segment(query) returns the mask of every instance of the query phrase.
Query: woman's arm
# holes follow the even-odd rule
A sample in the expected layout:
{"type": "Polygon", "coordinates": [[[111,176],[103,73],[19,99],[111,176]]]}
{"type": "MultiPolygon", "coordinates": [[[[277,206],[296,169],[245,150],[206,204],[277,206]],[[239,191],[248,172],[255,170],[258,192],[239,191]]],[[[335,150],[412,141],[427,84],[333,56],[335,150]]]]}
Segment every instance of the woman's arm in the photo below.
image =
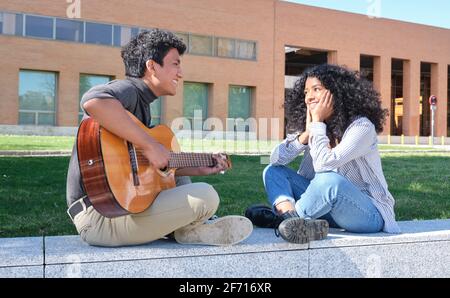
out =
{"type": "Polygon", "coordinates": [[[284,141],[275,147],[272,151],[270,158],[270,164],[275,165],[285,165],[289,163],[297,157],[301,153],[306,149],[308,145],[303,145],[305,144],[300,143],[298,134],[294,134],[296,135],[291,135],[287,137],[284,141]]]}
{"type": "Polygon", "coordinates": [[[311,114],[308,106],[307,111],[306,124],[306,128],[304,132],[290,135],[286,138],[283,142],[273,149],[270,158],[270,163],[273,165],[285,165],[289,163],[294,159],[308,147],[309,132],[309,128],[311,123],[311,114]]]}

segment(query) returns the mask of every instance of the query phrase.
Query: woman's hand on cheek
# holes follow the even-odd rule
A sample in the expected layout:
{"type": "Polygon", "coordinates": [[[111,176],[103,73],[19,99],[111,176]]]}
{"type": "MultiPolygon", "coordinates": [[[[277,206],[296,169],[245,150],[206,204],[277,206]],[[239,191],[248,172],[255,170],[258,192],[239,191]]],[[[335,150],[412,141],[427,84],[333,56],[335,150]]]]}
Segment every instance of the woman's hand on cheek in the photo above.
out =
{"type": "Polygon", "coordinates": [[[311,110],[311,115],[313,123],[314,122],[322,122],[327,119],[332,115],[333,111],[333,96],[329,90],[325,90],[321,95],[321,96],[318,103],[316,104],[315,108],[311,110]]]}

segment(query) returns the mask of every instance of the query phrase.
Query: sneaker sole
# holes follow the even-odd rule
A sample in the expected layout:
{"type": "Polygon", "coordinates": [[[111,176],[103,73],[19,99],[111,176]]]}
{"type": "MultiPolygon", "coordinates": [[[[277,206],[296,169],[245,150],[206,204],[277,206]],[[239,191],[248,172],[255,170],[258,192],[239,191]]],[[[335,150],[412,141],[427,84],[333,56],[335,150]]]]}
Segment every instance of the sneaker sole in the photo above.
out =
{"type": "Polygon", "coordinates": [[[208,245],[225,246],[237,244],[250,236],[253,230],[253,224],[248,218],[241,216],[226,216],[210,221],[198,226],[191,230],[186,232],[175,231],[174,235],[177,242],[183,244],[195,244],[208,245]]]}
{"type": "Polygon", "coordinates": [[[289,242],[293,243],[302,244],[307,243],[314,240],[321,240],[327,237],[329,229],[329,223],[325,220],[315,220],[299,218],[290,218],[283,221],[280,225],[278,229],[280,234],[283,239],[289,242]]]}

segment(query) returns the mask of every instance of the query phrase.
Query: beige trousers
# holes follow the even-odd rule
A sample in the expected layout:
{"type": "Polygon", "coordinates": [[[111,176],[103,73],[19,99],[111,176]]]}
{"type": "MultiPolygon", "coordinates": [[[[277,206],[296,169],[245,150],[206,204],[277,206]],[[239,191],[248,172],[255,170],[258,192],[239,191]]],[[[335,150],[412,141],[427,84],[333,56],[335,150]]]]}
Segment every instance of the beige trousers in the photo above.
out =
{"type": "MultiPolygon", "coordinates": [[[[108,218],[101,215],[91,205],[75,216],[74,221],[75,226],[83,241],[91,245],[106,246],[113,246],[134,245],[146,243],[163,237],[178,229],[180,232],[187,231],[204,222],[212,216],[217,210],[219,203],[219,198],[217,193],[211,185],[204,183],[190,183],[167,190],[161,192],[150,207],[142,213],[134,214],[113,218],[108,218]]],[[[84,206],[84,201],[80,201],[84,206]]]]}

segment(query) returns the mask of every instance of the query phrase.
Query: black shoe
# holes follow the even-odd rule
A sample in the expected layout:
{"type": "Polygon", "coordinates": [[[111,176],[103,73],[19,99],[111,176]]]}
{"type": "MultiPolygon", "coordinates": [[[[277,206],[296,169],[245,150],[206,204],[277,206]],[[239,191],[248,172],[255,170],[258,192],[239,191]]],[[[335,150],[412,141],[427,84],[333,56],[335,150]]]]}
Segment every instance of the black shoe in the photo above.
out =
{"type": "Polygon", "coordinates": [[[245,212],[245,217],[251,220],[254,225],[263,228],[274,228],[278,226],[281,221],[279,216],[275,214],[269,206],[262,204],[254,204],[247,208],[245,212]]]}
{"type": "Polygon", "coordinates": [[[328,234],[329,229],[329,225],[326,220],[312,219],[305,219],[297,217],[293,217],[285,219],[281,222],[277,230],[280,236],[285,240],[292,243],[304,244],[314,240],[320,240],[326,238],[328,234]]]}

